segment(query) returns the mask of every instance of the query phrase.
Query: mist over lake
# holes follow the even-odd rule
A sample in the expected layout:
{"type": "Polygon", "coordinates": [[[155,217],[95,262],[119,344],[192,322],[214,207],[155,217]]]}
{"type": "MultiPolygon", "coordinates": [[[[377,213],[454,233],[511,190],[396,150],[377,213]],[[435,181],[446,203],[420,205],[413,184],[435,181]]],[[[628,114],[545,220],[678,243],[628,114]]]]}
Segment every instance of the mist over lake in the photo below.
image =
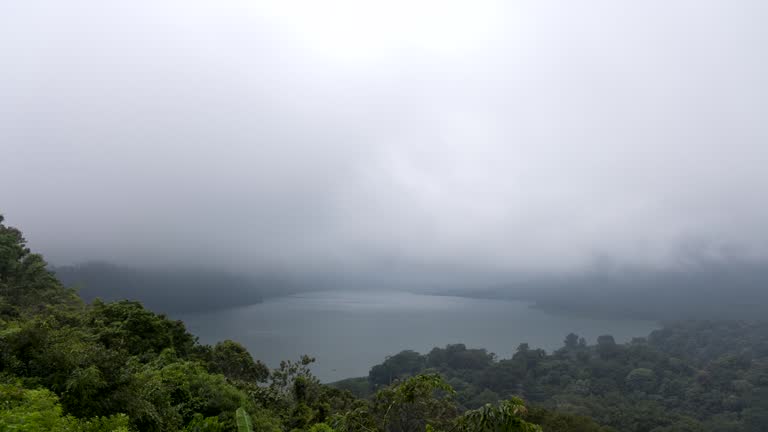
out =
{"type": "Polygon", "coordinates": [[[434,347],[454,343],[463,343],[470,347],[485,348],[503,358],[509,358],[521,342],[550,351],[562,346],[564,336],[573,331],[593,344],[598,335],[612,334],[619,343],[647,334],[658,327],[654,321],[609,319],[592,319],[547,313],[523,302],[426,295],[403,292],[370,292],[324,291],[268,299],[263,303],[242,307],[202,313],[176,314],[203,343],[213,343],[226,339],[234,339],[246,346],[254,357],[274,367],[282,360],[294,360],[304,353],[317,358],[312,370],[324,383],[351,377],[367,375],[370,367],[383,361],[385,357],[409,349],[425,353],[434,347]]]}

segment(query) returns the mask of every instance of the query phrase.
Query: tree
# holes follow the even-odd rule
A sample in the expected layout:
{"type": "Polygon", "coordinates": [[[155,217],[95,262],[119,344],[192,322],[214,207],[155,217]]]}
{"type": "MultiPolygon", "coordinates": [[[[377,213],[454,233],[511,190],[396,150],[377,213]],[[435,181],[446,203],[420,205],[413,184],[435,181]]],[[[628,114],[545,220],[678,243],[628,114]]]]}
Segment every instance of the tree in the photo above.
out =
{"type": "Polygon", "coordinates": [[[249,352],[239,343],[230,340],[226,340],[216,344],[213,348],[211,354],[211,363],[213,371],[220,373],[231,379],[235,380],[255,382],[265,382],[269,375],[269,369],[260,361],[254,361],[249,352]]]}
{"type": "Polygon", "coordinates": [[[463,416],[458,419],[458,430],[462,432],[542,432],[541,427],[535,424],[527,422],[523,417],[527,411],[522,400],[518,398],[513,398],[502,402],[495,406],[488,404],[481,408],[466,412],[463,416]]]}
{"type": "Polygon", "coordinates": [[[440,429],[446,429],[458,412],[453,396],[455,392],[444,380],[440,375],[434,374],[414,376],[377,392],[373,404],[373,412],[380,430],[391,432],[423,432],[427,425],[440,429]]]}
{"type": "Polygon", "coordinates": [[[86,325],[92,328],[98,336],[99,341],[108,348],[125,352],[131,355],[140,356],[149,356],[156,355],[166,348],[172,348],[178,355],[187,356],[193,351],[197,341],[195,337],[186,331],[184,324],[177,320],[170,320],[166,316],[156,314],[146,309],[139,302],[126,300],[110,303],[106,303],[96,300],[89,311],[86,325]]]}
{"type": "MultiPolygon", "coordinates": [[[[489,353],[484,349],[467,349],[464,344],[453,344],[447,345],[444,349],[438,348],[434,348],[426,357],[426,366],[435,368],[446,367],[454,369],[470,369],[481,370],[491,365],[494,359],[494,355],[489,353]]],[[[420,363],[422,359],[418,358],[416,367],[422,367],[420,363]]]]}
{"type": "Polygon", "coordinates": [[[606,358],[612,357],[618,352],[618,348],[614,339],[613,335],[602,335],[597,338],[597,351],[600,356],[606,358]]]}
{"type": "Polygon", "coordinates": [[[0,425],[3,430],[26,432],[129,432],[129,420],[127,416],[120,414],[108,417],[85,419],[81,420],[64,414],[56,395],[46,389],[30,390],[14,384],[0,384],[0,425]]]}
{"type": "Polygon", "coordinates": [[[569,333],[566,337],[564,341],[564,344],[565,348],[570,349],[574,349],[578,347],[579,337],[579,336],[574,333],[569,333]]]}
{"type": "Polygon", "coordinates": [[[616,345],[616,343],[613,336],[611,335],[600,335],[602,336],[598,336],[597,341],[598,347],[603,346],[611,346],[611,347],[616,345]]]}
{"type": "Polygon", "coordinates": [[[177,430],[194,420],[196,414],[201,414],[204,418],[217,416],[227,430],[233,428],[236,409],[247,405],[247,395],[227,381],[224,376],[209,374],[202,365],[196,362],[176,359],[171,353],[165,352],[151,363],[142,366],[136,375],[135,390],[122,396],[125,409],[139,430],[156,431],[177,430]]]}
{"type": "Polygon", "coordinates": [[[627,376],[625,381],[628,387],[633,390],[646,392],[650,391],[654,388],[656,380],[655,374],[652,370],[645,368],[635,368],[627,376]]]}
{"type": "Polygon", "coordinates": [[[406,350],[387,358],[382,364],[374,366],[369,373],[369,379],[372,384],[377,385],[389,385],[396,379],[405,376],[414,375],[422,371],[426,365],[426,358],[415,351],[410,350],[406,350]]]}
{"type": "Polygon", "coordinates": [[[26,247],[26,240],[18,229],[3,224],[4,217],[0,214],[0,318],[4,315],[15,315],[24,310],[39,310],[47,304],[67,302],[76,303],[77,299],[72,290],[66,290],[47,268],[47,264],[41,255],[31,253],[30,249],[26,247]]]}

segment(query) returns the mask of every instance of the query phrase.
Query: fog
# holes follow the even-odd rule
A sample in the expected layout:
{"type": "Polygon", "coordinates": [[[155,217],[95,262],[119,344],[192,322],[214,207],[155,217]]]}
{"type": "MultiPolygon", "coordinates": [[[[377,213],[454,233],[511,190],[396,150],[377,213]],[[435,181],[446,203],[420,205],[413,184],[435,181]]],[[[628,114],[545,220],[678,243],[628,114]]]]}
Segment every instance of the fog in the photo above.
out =
{"type": "Polygon", "coordinates": [[[9,223],[23,229],[31,247],[59,266],[96,259],[134,266],[203,266],[245,273],[323,274],[385,284],[400,281],[500,281],[511,274],[555,274],[609,268],[667,271],[714,261],[762,262],[768,255],[768,169],[768,55],[768,4],[762,1],[531,1],[513,2],[391,1],[372,5],[363,2],[43,1],[27,0],[0,5],[0,209],[9,223]]]}

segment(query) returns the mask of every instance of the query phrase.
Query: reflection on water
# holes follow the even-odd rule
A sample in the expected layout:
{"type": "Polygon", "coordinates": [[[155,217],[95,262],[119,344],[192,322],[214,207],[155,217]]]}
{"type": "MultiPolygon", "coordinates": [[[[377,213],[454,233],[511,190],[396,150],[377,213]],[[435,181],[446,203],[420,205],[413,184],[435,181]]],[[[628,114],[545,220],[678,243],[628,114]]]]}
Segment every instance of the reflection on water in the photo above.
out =
{"type": "Polygon", "coordinates": [[[306,293],[267,300],[261,304],[206,313],[179,315],[194,334],[199,335],[204,344],[226,339],[237,340],[247,347],[255,357],[274,367],[283,359],[295,359],[306,353],[318,359],[312,370],[324,382],[355,376],[365,376],[372,365],[379,363],[387,356],[410,348],[423,353],[436,346],[462,342],[469,347],[485,348],[503,358],[511,356],[517,346],[522,342],[551,351],[561,346],[565,335],[572,331],[592,342],[601,334],[612,334],[618,342],[645,335],[658,326],[653,322],[634,320],[597,320],[549,314],[521,302],[424,295],[400,292],[343,292],[306,293]]]}

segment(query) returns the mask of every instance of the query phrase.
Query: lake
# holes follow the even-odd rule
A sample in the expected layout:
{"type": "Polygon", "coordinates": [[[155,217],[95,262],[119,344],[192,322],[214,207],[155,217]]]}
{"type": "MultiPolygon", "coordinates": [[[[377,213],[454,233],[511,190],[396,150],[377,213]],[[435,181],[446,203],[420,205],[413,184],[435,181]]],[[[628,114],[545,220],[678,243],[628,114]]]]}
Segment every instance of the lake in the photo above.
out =
{"type": "Polygon", "coordinates": [[[297,360],[304,353],[317,358],[312,370],[324,383],[368,374],[370,367],[383,361],[385,357],[409,348],[425,354],[433,347],[462,342],[471,348],[485,348],[503,358],[510,357],[520,343],[527,342],[533,348],[543,348],[549,352],[562,346],[562,341],[569,332],[574,332],[593,343],[599,335],[612,334],[619,343],[638,336],[646,336],[659,325],[655,322],[638,320],[592,319],[548,313],[532,307],[525,302],[426,295],[402,292],[332,292],[324,291],[269,299],[259,304],[210,312],[177,315],[202,342],[211,344],[224,339],[236,340],[246,346],[254,357],[274,368],[283,359],[297,360]]]}

